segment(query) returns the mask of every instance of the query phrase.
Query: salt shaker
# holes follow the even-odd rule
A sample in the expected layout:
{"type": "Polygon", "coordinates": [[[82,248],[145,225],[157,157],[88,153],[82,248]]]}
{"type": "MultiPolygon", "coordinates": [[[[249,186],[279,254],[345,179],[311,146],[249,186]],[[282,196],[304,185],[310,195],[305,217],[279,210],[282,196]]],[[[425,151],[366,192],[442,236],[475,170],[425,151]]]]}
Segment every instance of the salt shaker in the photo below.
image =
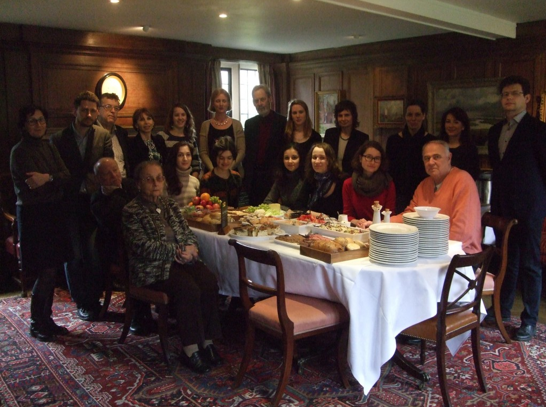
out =
{"type": "Polygon", "coordinates": [[[381,223],[381,212],[382,207],[379,203],[379,201],[374,201],[374,203],[372,206],[373,212],[374,210],[372,224],[381,223]]]}
{"type": "Polygon", "coordinates": [[[382,212],[382,213],[384,216],[383,222],[386,223],[390,223],[390,216],[392,212],[387,208],[387,209],[382,212]]]}

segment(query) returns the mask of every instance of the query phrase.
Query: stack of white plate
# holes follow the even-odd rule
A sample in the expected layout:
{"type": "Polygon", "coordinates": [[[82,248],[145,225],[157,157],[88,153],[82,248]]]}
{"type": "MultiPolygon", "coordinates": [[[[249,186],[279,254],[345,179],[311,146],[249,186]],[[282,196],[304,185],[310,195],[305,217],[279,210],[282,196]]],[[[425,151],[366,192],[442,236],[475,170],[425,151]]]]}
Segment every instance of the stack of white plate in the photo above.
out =
{"type": "Polygon", "coordinates": [[[425,257],[429,258],[436,257],[447,254],[449,246],[449,216],[441,214],[437,214],[434,218],[422,218],[415,212],[403,213],[403,220],[405,224],[417,227],[419,230],[419,244],[418,249],[419,257],[425,257]]]}
{"type": "Polygon", "coordinates": [[[370,241],[369,258],[371,262],[386,265],[396,265],[401,266],[414,264],[417,261],[418,253],[419,231],[416,227],[404,224],[390,223],[378,223],[370,226],[370,241]]]}

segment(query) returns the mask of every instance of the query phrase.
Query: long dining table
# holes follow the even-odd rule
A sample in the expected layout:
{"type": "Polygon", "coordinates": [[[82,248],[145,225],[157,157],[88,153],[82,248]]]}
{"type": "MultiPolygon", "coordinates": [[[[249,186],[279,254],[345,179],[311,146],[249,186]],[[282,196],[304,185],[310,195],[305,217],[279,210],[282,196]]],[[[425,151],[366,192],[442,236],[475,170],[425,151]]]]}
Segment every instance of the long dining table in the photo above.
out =
{"type": "MultiPolygon", "coordinates": [[[[348,354],[348,363],[354,377],[363,387],[364,393],[368,394],[380,376],[382,365],[392,358],[396,350],[396,336],[406,328],[436,315],[445,275],[451,259],[455,254],[463,254],[461,242],[450,241],[448,254],[435,258],[419,258],[416,264],[409,266],[387,266],[372,263],[367,257],[330,264],[300,254],[298,249],[277,243],[272,240],[247,240],[240,241],[256,248],[276,250],[281,257],[285,274],[285,286],[287,292],[339,302],[346,307],[350,315],[348,354]]],[[[237,256],[234,249],[228,245],[229,236],[192,228],[198,239],[200,256],[218,277],[220,293],[229,296],[239,296],[237,256]]],[[[247,265],[249,278],[258,283],[275,284],[275,276],[273,267],[254,264],[247,265]]],[[[451,293],[455,296],[465,284],[464,279],[454,280],[451,293]]],[[[447,344],[453,354],[463,339],[447,344]]]]}

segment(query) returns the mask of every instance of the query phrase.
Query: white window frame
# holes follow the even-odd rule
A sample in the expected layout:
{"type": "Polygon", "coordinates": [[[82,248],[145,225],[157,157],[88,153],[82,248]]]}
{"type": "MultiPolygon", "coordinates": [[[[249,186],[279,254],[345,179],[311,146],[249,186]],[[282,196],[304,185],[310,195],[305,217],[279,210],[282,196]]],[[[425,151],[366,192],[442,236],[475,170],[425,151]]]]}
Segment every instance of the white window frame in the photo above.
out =
{"type": "MultiPolygon", "coordinates": [[[[221,68],[231,68],[231,82],[232,91],[231,95],[232,113],[231,117],[240,120],[240,69],[245,69],[258,70],[258,66],[255,62],[245,61],[232,62],[228,61],[221,61],[221,68]]],[[[253,112],[255,113],[249,117],[257,116],[257,112],[253,112]]]]}

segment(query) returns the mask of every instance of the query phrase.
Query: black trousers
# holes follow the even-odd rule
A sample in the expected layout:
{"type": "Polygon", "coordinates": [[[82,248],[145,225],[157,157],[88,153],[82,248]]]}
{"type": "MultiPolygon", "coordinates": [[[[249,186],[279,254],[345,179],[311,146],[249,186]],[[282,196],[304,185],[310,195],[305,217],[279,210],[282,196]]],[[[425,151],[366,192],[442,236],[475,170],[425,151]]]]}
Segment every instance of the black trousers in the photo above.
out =
{"type": "Polygon", "coordinates": [[[218,285],[216,276],[200,261],[190,265],[183,265],[173,262],[169,272],[169,279],[154,283],[147,287],[167,293],[175,311],[178,329],[184,347],[194,344],[200,344],[206,339],[214,339],[221,336],[221,330],[218,309],[218,285]]]}

